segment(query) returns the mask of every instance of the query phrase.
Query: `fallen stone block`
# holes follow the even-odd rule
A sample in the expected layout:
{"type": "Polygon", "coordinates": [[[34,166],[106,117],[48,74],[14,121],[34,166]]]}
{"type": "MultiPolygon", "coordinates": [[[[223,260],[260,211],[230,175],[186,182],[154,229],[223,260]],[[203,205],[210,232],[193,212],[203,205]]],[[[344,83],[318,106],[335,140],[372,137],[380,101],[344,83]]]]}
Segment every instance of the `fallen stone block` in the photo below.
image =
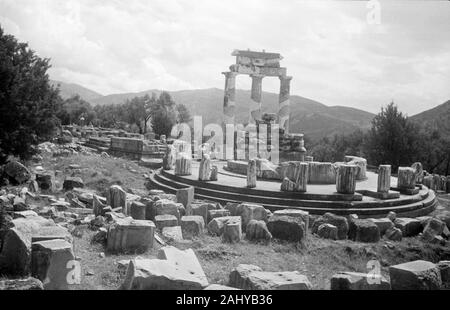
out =
{"type": "Polygon", "coordinates": [[[146,205],[138,201],[132,201],[130,207],[130,216],[134,219],[141,220],[145,220],[146,218],[146,213],[145,215],[146,209],[146,205]]]}
{"type": "Polygon", "coordinates": [[[164,259],[186,271],[199,279],[202,286],[205,287],[209,285],[207,278],[193,250],[192,249],[180,250],[175,247],[171,246],[167,246],[160,249],[157,255],[158,259],[164,259]]]}
{"type": "Polygon", "coordinates": [[[222,238],[223,242],[232,243],[236,243],[241,241],[242,237],[242,229],[241,218],[233,217],[232,217],[224,223],[222,238]]]}
{"type": "Polygon", "coordinates": [[[204,288],[204,284],[202,280],[180,267],[166,260],[154,259],[143,259],[141,260],[133,260],[129,263],[126,276],[122,288],[126,290],[200,290],[204,288]]]}
{"type": "Polygon", "coordinates": [[[65,290],[69,288],[69,284],[75,284],[73,283],[68,283],[68,273],[72,270],[68,267],[68,263],[75,260],[71,244],[63,240],[56,239],[54,240],[36,242],[32,244],[31,275],[42,281],[43,281],[44,289],[49,290],[65,290]]]}
{"type": "Polygon", "coordinates": [[[191,204],[191,215],[195,215],[202,216],[204,219],[205,224],[209,223],[210,219],[209,215],[209,211],[214,210],[218,209],[217,208],[216,204],[212,203],[205,202],[201,202],[201,203],[196,202],[191,204]]]}
{"type": "Polygon", "coordinates": [[[377,219],[373,218],[370,218],[371,221],[378,226],[380,233],[380,235],[384,235],[386,231],[394,226],[393,222],[388,218],[381,218],[377,219]]]}
{"type": "Polygon", "coordinates": [[[378,227],[373,221],[365,219],[357,219],[353,221],[352,220],[351,225],[354,225],[354,240],[358,242],[378,242],[380,239],[380,232],[378,227]]]}
{"type": "Polygon", "coordinates": [[[230,211],[230,215],[232,216],[236,216],[238,215],[237,213],[238,205],[239,207],[240,203],[235,203],[229,202],[225,205],[225,209],[229,210],[230,211]]]}
{"type": "Polygon", "coordinates": [[[164,199],[162,199],[155,202],[156,215],[174,215],[179,221],[181,217],[180,210],[181,208],[185,209],[181,203],[177,203],[170,200],[164,199]]]}
{"type": "Polygon", "coordinates": [[[170,240],[176,241],[180,241],[184,239],[183,238],[181,226],[173,226],[171,227],[166,227],[162,228],[162,235],[166,238],[170,240]]]}
{"type": "Polygon", "coordinates": [[[261,220],[267,222],[268,218],[268,214],[266,209],[263,206],[255,204],[242,203],[237,207],[236,214],[237,215],[241,216],[242,220],[242,229],[244,229],[245,231],[246,226],[250,220],[254,219],[255,220],[261,220]]]}
{"type": "Polygon", "coordinates": [[[273,272],[266,272],[257,266],[241,264],[230,273],[229,280],[229,285],[236,288],[247,290],[309,290],[313,288],[307,277],[301,274],[297,271],[273,272]]]}
{"type": "Polygon", "coordinates": [[[110,226],[109,225],[107,241],[107,251],[115,253],[140,252],[144,252],[148,249],[153,247],[155,228],[155,226],[153,222],[145,220],[136,220],[129,218],[125,218],[123,219],[117,219],[115,223],[110,226]]]}
{"type": "Polygon", "coordinates": [[[103,203],[99,196],[95,195],[93,195],[93,203],[92,201],[93,212],[95,216],[102,215],[103,217],[105,213],[109,211],[104,211],[104,210],[107,206],[107,205],[103,203]]]}
{"type": "Polygon", "coordinates": [[[1,280],[0,283],[0,291],[9,290],[42,290],[44,289],[43,285],[41,281],[35,278],[29,277],[30,278],[23,279],[19,279],[1,280]]]}
{"type": "Polygon", "coordinates": [[[422,226],[420,221],[416,219],[412,218],[397,218],[394,223],[396,227],[402,230],[403,237],[410,237],[415,236],[422,232],[422,226]]]}
{"type": "Polygon", "coordinates": [[[177,190],[176,195],[177,201],[178,203],[182,203],[184,207],[186,210],[187,215],[192,215],[190,212],[190,208],[191,204],[194,199],[194,196],[195,192],[194,187],[190,186],[190,187],[179,189],[177,190]]]}
{"type": "Polygon", "coordinates": [[[318,217],[314,222],[312,226],[312,233],[317,233],[318,227],[322,224],[327,223],[337,227],[338,231],[338,238],[339,240],[346,239],[349,232],[349,225],[346,218],[342,216],[340,216],[330,213],[326,213],[323,215],[318,217]]]}
{"type": "Polygon", "coordinates": [[[30,180],[31,176],[30,172],[24,165],[17,161],[9,161],[4,167],[4,173],[16,184],[20,184],[24,183],[29,180],[30,180]]]}
{"type": "Polygon", "coordinates": [[[156,214],[155,200],[153,198],[149,197],[145,197],[140,200],[140,202],[142,202],[144,204],[146,208],[145,213],[146,218],[144,219],[154,221],[156,214]]]}
{"type": "Polygon", "coordinates": [[[155,217],[155,224],[157,229],[161,231],[163,228],[168,227],[178,226],[178,222],[177,218],[173,215],[158,215],[156,216],[155,217]]]}
{"type": "Polygon", "coordinates": [[[50,191],[54,191],[55,189],[54,175],[51,173],[37,173],[36,176],[36,181],[38,185],[38,187],[42,190],[50,191]]]}
{"type": "Polygon", "coordinates": [[[386,231],[384,235],[384,237],[390,240],[395,241],[401,241],[403,236],[402,231],[401,229],[394,227],[392,227],[386,231]]]}
{"type": "Polygon", "coordinates": [[[433,240],[436,236],[440,236],[444,231],[444,228],[446,228],[446,224],[440,220],[436,218],[431,218],[427,223],[424,229],[423,230],[422,239],[429,242],[433,240]]]}
{"type": "Polygon", "coordinates": [[[56,239],[64,240],[70,243],[74,242],[73,241],[73,238],[69,231],[65,228],[57,225],[53,226],[44,226],[39,229],[39,230],[32,234],[31,241],[33,243],[35,242],[51,240],[56,239]]]}
{"type": "Polygon", "coordinates": [[[333,290],[390,290],[390,283],[383,276],[353,272],[343,272],[336,274],[331,278],[331,282],[330,289],[333,290]]]}
{"type": "Polygon", "coordinates": [[[82,179],[79,177],[66,177],[63,183],[63,189],[67,191],[69,190],[73,190],[75,188],[82,188],[84,187],[84,183],[82,179]]]}
{"type": "MultiPolygon", "coordinates": [[[[208,231],[211,235],[220,236],[222,235],[224,226],[226,221],[230,220],[233,217],[229,216],[226,216],[228,217],[221,217],[212,219],[207,225],[208,231]]],[[[239,220],[239,222],[241,218],[237,216],[234,216],[235,220],[239,220]]]]}
{"type": "Polygon", "coordinates": [[[215,209],[211,210],[208,210],[208,223],[215,218],[222,217],[230,216],[230,211],[225,209],[215,209]]]}
{"type": "Polygon", "coordinates": [[[203,217],[199,216],[182,216],[181,221],[180,220],[183,237],[185,239],[190,239],[199,235],[203,234],[205,225],[203,217]]]}
{"type": "Polygon", "coordinates": [[[106,196],[107,201],[107,205],[111,206],[113,208],[111,209],[120,208],[126,215],[127,199],[127,195],[125,191],[118,185],[112,185],[109,189],[106,196]]]}
{"type": "Polygon", "coordinates": [[[305,224],[305,225],[307,232],[310,226],[309,219],[309,212],[301,210],[295,209],[285,209],[283,210],[278,210],[273,213],[273,215],[288,216],[296,217],[300,217],[303,221],[305,224]]]}
{"type": "Polygon", "coordinates": [[[268,229],[274,238],[288,241],[299,242],[305,237],[305,233],[306,229],[305,224],[300,217],[282,216],[274,215],[270,217],[270,218],[267,224],[268,229]]]}
{"type": "Polygon", "coordinates": [[[272,236],[268,229],[266,224],[264,221],[252,220],[247,224],[246,233],[246,238],[251,241],[257,241],[261,240],[266,241],[270,241],[272,238],[272,236]]]}
{"type": "Polygon", "coordinates": [[[442,284],[441,276],[439,268],[434,264],[430,262],[421,260],[418,260],[409,262],[389,267],[389,271],[392,290],[437,290],[441,288],[442,284]]]}
{"type": "Polygon", "coordinates": [[[337,234],[338,234],[338,230],[336,226],[330,224],[324,223],[326,224],[322,224],[318,227],[317,234],[319,237],[327,239],[336,240],[338,239],[337,234]]]}
{"type": "Polygon", "coordinates": [[[30,272],[31,254],[31,245],[34,239],[42,240],[44,238],[54,238],[55,235],[66,237],[71,239],[70,233],[65,229],[56,225],[52,220],[48,220],[42,217],[38,216],[37,217],[23,218],[15,219],[11,221],[11,227],[3,233],[3,245],[0,254],[0,274],[18,276],[26,275],[30,272]]]}

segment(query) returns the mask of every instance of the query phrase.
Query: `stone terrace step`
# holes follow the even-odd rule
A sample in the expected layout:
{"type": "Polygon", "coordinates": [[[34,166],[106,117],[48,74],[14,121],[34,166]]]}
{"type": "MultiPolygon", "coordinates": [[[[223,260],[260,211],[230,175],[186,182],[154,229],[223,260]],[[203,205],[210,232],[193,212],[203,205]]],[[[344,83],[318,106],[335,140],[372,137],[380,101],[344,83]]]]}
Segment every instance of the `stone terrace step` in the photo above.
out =
{"type": "MultiPolygon", "coordinates": [[[[370,207],[362,207],[360,202],[336,201],[322,201],[291,199],[282,199],[275,197],[268,197],[256,195],[245,195],[216,190],[208,188],[204,188],[197,186],[202,184],[195,185],[195,198],[200,199],[215,201],[225,204],[228,202],[247,202],[258,203],[273,211],[288,208],[298,208],[309,212],[312,214],[322,214],[326,212],[330,212],[341,215],[346,215],[356,213],[363,217],[384,217],[388,212],[393,211],[402,216],[420,216],[425,215],[431,212],[435,209],[437,202],[434,192],[430,191],[430,193],[426,199],[420,202],[411,203],[411,200],[405,199],[394,204],[391,202],[382,202],[378,205],[370,204],[370,207]]],[[[149,182],[154,186],[170,193],[175,193],[177,189],[187,187],[192,185],[181,182],[177,182],[158,173],[152,175],[149,182]]]]}

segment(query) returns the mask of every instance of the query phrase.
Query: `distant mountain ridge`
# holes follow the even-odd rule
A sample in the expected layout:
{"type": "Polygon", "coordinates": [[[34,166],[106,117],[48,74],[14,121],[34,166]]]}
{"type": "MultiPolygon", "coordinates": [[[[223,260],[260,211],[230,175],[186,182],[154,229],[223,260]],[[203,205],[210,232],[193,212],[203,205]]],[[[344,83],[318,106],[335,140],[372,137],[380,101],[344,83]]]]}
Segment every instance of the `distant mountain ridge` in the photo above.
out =
{"type": "Polygon", "coordinates": [[[50,80],[50,83],[52,86],[59,87],[60,91],[60,94],[63,99],[67,99],[72,97],[76,95],[80,95],[79,96],[86,101],[90,102],[92,100],[102,97],[103,95],[84,87],[77,84],[71,83],[65,83],[60,81],[50,80]]]}
{"type": "MultiPolygon", "coordinates": [[[[290,128],[291,132],[303,133],[309,138],[313,140],[336,134],[348,134],[359,128],[363,130],[370,128],[374,114],[359,109],[341,106],[327,106],[321,103],[301,96],[291,95],[291,107],[290,128]]],[[[175,102],[186,106],[193,115],[201,115],[204,125],[211,123],[221,123],[222,119],[223,99],[223,89],[211,88],[207,89],[169,91],[175,102]]],[[[78,93],[80,97],[94,105],[113,104],[119,104],[135,97],[154,93],[158,95],[163,91],[154,89],[140,92],[115,94],[103,96],[82,86],[54,81],[59,84],[63,98],[78,93]]],[[[248,118],[248,105],[250,101],[250,90],[236,89],[236,116],[237,122],[245,123],[248,118]]],[[[262,98],[262,112],[276,113],[278,109],[278,94],[263,91],[262,98]]]]}
{"type": "MultiPolygon", "coordinates": [[[[359,128],[364,130],[369,128],[374,114],[353,108],[338,106],[330,107],[316,101],[296,95],[291,95],[291,117],[290,128],[291,132],[296,132],[303,133],[312,139],[318,139],[325,136],[330,136],[334,134],[345,134],[350,133],[359,128]]],[[[213,123],[221,123],[222,119],[223,99],[223,90],[216,88],[205,89],[174,91],[169,91],[175,102],[187,106],[192,115],[202,115],[204,124],[213,123]]],[[[93,105],[109,104],[116,104],[121,103],[136,96],[141,96],[154,93],[158,96],[162,90],[150,90],[141,92],[108,95],[91,100],[93,105]]],[[[248,118],[248,105],[250,102],[250,91],[237,89],[236,92],[236,118],[237,122],[245,123],[248,118]]],[[[263,112],[276,113],[278,109],[278,94],[263,92],[262,97],[262,108],[263,112]]]]}
{"type": "Polygon", "coordinates": [[[423,124],[423,125],[430,126],[437,129],[444,135],[450,135],[450,100],[449,100],[438,106],[415,115],[409,117],[414,121],[423,124]]]}

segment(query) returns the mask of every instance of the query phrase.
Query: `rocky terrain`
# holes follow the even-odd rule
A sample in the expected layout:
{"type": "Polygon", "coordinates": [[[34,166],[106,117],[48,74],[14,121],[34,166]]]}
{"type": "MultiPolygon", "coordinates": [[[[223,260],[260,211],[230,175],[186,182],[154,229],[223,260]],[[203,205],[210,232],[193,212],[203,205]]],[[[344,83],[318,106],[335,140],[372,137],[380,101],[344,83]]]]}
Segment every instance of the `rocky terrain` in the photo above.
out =
{"type": "Polygon", "coordinates": [[[322,216],[314,216],[300,210],[278,210],[273,213],[259,205],[230,203],[226,205],[193,199],[195,188],[181,189],[175,196],[150,187],[146,181],[153,171],[127,159],[113,157],[104,152],[100,153],[76,143],[58,144],[47,142],[39,146],[40,154],[27,163],[21,163],[13,159],[1,169],[3,185],[0,191],[0,289],[231,289],[440,289],[449,287],[450,253],[450,195],[439,191],[440,206],[429,216],[414,219],[397,218],[393,212],[380,219],[360,219],[355,215],[343,217],[328,213],[322,216]]]}

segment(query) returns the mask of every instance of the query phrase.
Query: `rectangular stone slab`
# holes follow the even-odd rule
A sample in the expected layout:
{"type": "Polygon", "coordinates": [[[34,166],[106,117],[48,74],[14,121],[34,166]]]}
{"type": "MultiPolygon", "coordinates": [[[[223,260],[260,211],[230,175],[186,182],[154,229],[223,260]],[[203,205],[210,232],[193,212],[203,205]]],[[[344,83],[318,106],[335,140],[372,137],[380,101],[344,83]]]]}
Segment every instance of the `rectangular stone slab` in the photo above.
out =
{"type": "Polygon", "coordinates": [[[70,284],[76,284],[69,281],[71,279],[69,273],[73,271],[67,267],[69,263],[75,259],[71,244],[66,241],[58,239],[36,242],[32,244],[31,272],[33,276],[37,278],[43,282],[44,289],[53,290],[64,290],[68,289],[70,284]]]}
{"type": "Polygon", "coordinates": [[[107,244],[107,250],[111,252],[126,252],[145,251],[149,248],[153,247],[155,228],[156,228],[153,222],[145,220],[134,220],[130,218],[123,219],[117,219],[117,222],[111,226],[108,231],[107,244]]]}
{"type": "Polygon", "coordinates": [[[165,259],[195,276],[198,277],[202,284],[202,286],[208,286],[208,281],[206,276],[193,250],[191,249],[187,249],[183,251],[176,248],[172,246],[167,246],[160,249],[157,256],[160,259],[165,259]]]}
{"type": "Polygon", "coordinates": [[[392,290],[433,290],[440,289],[442,282],[439,268],[434,264],[430,262],[421,260],[419,260],[388,267],[389,271],[392,290]]]}
{"type": "Polygon", "coordinates": [[[126,276],[122,288],[126,290],[200,290],[204,288],[204,283],[197,277],[191,274],[180,267],[175,265],[169,261],[157,259],[143,259],[141,260],[133,260],[129,263],[126,276]]]}

